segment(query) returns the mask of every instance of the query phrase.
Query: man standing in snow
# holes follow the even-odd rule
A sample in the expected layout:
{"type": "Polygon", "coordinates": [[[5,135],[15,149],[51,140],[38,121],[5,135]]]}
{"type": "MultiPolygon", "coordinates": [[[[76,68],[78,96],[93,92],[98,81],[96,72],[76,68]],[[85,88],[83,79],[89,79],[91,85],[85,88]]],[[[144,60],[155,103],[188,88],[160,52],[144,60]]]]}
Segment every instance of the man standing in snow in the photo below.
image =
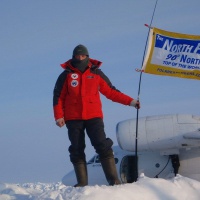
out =
{"type": "Polygon", "coordinates": [[[68,131],[68,136],[71,143],[69,148],[70,158],[75,170],[77,181],[76,187],[86,186],[88,182],[86,162],[86,157],[84,152],[85,146],[85,129],[92,145],[98,154],[107,180],[110,185],[120,184],[120,180],[118,179],[112,147],[113,141],[109,138],[105,137],[102,108],[100,97],[100,93],[104,95],[111,100],[125,105],[129,105],[139,109],[141,104],[136,100],[122,93],[114,87],[108,78],[99,68],[102,63],[100,61],[89,58],[89,54],[87,49],[84,45],[79,45],[74,48],[72,57],[73,58],[60,65],[65,69],[59,76],[55,85],[53,101],[54,110],[54,114],[57,126],[61,127],[66,124],[68,131]]]}

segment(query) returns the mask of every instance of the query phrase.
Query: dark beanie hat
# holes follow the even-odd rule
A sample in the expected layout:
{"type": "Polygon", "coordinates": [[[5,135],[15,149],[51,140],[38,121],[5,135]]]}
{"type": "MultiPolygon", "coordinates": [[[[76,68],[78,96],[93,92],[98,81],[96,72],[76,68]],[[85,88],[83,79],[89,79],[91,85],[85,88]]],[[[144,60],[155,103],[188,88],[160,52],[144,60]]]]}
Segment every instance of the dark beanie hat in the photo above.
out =
{"type": "Polygon", "coordinates": [[[83,45],[79,44],[81,45],[76,46],[73,51],[73,57],[76,55],[85,55],[89,56],[89,54],[87,48],[83,45]]]}

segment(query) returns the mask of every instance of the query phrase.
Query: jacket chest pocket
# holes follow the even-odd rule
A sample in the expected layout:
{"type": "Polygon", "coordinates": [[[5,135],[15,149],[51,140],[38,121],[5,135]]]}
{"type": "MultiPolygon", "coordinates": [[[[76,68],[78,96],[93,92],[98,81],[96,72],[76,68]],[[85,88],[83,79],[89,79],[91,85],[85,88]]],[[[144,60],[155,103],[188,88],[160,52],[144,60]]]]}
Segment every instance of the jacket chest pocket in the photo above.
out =
{"type": "Polygon", "coordinates": [[[96,76],[87,76],[84,80],[84,91],[85,95],[93,95],[98,93],[98,82],[97,78],[94,77],[96,76]]]}

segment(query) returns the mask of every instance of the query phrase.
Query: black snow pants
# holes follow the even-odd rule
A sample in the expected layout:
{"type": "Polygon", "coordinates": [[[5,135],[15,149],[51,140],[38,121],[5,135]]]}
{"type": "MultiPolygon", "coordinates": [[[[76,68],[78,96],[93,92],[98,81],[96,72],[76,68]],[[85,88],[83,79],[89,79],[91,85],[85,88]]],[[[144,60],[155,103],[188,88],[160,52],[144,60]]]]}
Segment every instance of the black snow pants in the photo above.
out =
{"type": "Polygon", "coordinates": [[[84,120],[72,120],[66,121],[66,125],[68,130],[68,136],[71,143],[70,148],[69,146],[70,159],[73,164],[82,162],[86,162],[86,158],[85,153],[84,151],[86,146],[85,143],[85,130],[90,140],[92,145],[96,151],[99,155],[100,159],[104,159],[108,158],[113,157],[113,152],[112,148],[113,142],[110,138],[106,138],[106,136],[104,130],[104,124],[102,119],[100,118],[92,118],[94,119],[84,120]]]}

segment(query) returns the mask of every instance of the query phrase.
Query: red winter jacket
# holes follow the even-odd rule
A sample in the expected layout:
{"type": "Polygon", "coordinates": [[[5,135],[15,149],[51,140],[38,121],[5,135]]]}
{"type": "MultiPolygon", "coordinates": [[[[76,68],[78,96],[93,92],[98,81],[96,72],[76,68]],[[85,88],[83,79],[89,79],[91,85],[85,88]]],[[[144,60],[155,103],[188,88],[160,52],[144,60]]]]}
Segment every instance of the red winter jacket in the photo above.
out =
{"type": "Polygon", "coordinates": [[[64,117],[65,121],[67,120],[80,119],[85,120],[97,117],[103,118],[102,107],[100,97],[100,93],[101,93],[111,100],[125,105],[130,105],[132,98],[122,93],[113,86],[110,81],[105,75],[99,68],[102,63],[96,60],[90,59],[87,70],[83,73],[82,73],[71,65],[71,59],[60,65],[65,69],[59,76],[55,85],[53,102],[54,108],[54,115],[56,120],[64,117]]]}

